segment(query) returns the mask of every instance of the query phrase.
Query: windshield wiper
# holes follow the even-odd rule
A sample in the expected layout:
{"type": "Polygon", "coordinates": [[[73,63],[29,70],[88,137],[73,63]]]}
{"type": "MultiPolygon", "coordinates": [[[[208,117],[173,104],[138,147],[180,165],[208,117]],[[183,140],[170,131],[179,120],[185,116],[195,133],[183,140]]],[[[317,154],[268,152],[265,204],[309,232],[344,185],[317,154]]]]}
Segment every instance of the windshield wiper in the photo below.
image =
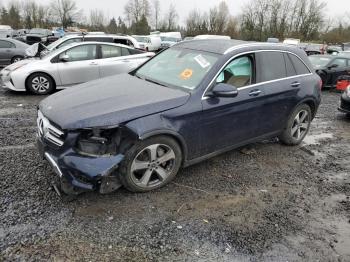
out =
{"type": "Polygon", "coordinates": [[[167,87],[167,86],[154,80],[149,79],[147,78],[143,78],[143,80],[156,84],[162,86],[167,87]]]}

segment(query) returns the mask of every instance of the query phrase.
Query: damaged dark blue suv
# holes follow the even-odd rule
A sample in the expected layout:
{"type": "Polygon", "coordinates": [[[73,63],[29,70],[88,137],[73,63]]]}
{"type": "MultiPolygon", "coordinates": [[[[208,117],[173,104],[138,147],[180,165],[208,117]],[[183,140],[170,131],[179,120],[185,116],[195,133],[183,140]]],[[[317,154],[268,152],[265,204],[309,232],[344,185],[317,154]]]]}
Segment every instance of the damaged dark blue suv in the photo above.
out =
{"type": "Polygon", "coordinates": [[[278,136],[281,142],[288,145],[298,145],[307,133],[320,103],[320,88],[322,84],[318,75],[314,73],[305,53],[297,48],[276,44],[251,43],[229,40],[198,40],[182,42],[162,52],[129,74],[118,75],[90,82],[55,94],[42,101],[39,107],[37,122],[38,126],[38,146],[41,155],[48,160],[61,180],[61,188],[65,193],[74,194],[90,190],[97,190],[102,193],[107,193],[115,190],[122,185],[133,192],[145,192],[165,185],[174,178],[180,167],[193,164],[237,147],[263,139],[278,136]]]}

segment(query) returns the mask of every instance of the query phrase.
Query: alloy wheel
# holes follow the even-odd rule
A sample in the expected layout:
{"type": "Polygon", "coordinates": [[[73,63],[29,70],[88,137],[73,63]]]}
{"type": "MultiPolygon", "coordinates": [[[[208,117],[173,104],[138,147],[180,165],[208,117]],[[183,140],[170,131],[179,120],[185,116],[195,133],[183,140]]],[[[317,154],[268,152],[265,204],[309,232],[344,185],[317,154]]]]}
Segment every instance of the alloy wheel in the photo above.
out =
{"type": "Polygon", "coordinates": [[[293,124],[291,128],[291,135],[294,139],[299,140],[300,140],[305,136],[310,124],[310,121],[308,112],[306,110],[302,110],[298,112],[293,122],[293,124]]]}
{"type": "Polygon", "coordinates": [[[169,146],[162,144],[153,144],[146,147],[139,152],[134,159],[131,165],[131,169],[130,170],[132,179],[136,185],[142,188],[152,188],[164,183],[171,174],[175,166],[175,161],[176,157],[174,151],[169,146]]]}
{"type": "Polygon", "coordinates": [[[50,83],[48,79],[46,77],[42,76],[38,76],[34,78],[33,79],[31,84],[33,89],[34,90],[38,92],[41,93],[47,92],[47,91],[50,87],[50,83]]]}

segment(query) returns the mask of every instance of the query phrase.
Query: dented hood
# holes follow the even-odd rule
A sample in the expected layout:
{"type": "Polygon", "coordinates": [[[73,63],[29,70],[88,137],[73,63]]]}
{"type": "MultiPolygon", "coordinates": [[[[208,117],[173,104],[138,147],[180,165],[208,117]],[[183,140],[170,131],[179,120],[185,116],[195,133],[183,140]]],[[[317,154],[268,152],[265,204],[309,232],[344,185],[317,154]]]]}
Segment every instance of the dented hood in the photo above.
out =
{"type": "Polygon", "coordinates": [[[74,129],[94,127],[102,127],[113,126],[144,116],[168,110],[185,104],[191,94],[184,91],[172,89],[148,82],[127,74],[122,74],[93,81],[62,91],[50,96],[42,101],[39,106],[40,111],[51,121],[58,125],[63,129],[74,129]]]}

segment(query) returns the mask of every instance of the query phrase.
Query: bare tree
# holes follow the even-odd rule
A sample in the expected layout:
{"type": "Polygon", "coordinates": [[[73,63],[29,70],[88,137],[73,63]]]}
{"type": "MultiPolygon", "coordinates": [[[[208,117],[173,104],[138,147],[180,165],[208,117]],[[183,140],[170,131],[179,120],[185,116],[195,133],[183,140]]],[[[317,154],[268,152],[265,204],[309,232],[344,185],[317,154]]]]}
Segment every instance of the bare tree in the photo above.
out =
{"type": "Polygon", "coordinates": [[[104,12],[101,10],[95,9],[90,11],[90,15],[89,20],[91,29],[97,31],[103,31],[106,23],[106,18],[104,12]]]}
{"type": "Polygon", "coordinates": [[[141,19],[143,16],[147,18],[149,17],[150,13],[150,6],[148,0],[129,0],[125,6],[124,7],[124,12],[126,16],[129,23],[130,24],[133,22],[138,23],[141,19]]]}
{"type": "Polygon", "coordinates": [[[159,20],[160,16],[160,1],[158,0],[153,0],[153,10],[154,24],[154,28],[157,29],[158,29],[159,20]]]}
{"type": "Polygon", "coordinates": [[[172,4],[170,4],[169,9],[166,15],[167,25],[167,30],[170,31],[175,29],[177,25],[178,15],[178,14],[174,5],[172,4]]]}
{"type": "Polygon", "coordinates": [[[72,0],[52,0],[51,4],[52,12],[53,10],[53,15],[55,15],[63,27],[65,28],[70,25],[81,15],[81,11],[79,11],[77,7],[75,2],[72,0]]]}
{"type": "Polygon", "coordinates": [[[225,30],[225,28],[229,20],[230,15],[229,14],[228,7],[225,1],[221,1],[218,6],[210,9],[209,12],[209,22],[208,20],[209,27],[209,32],[215,34],[222,34],[225,30]]]}

